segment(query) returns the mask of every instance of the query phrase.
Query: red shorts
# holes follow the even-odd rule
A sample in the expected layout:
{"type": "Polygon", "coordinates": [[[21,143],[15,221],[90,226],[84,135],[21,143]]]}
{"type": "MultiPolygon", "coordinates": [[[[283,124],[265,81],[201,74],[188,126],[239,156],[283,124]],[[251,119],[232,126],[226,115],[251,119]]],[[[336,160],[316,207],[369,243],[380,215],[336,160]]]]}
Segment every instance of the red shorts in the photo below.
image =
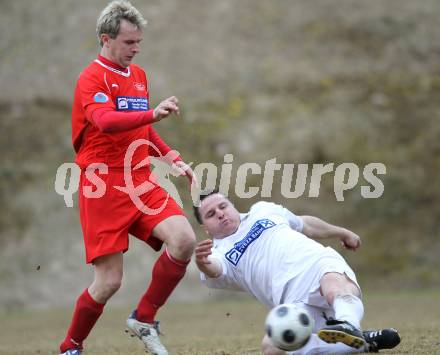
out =
{"type": "MultiPolygon", "coordinates": [[[[100,197],[96,198],[86,197],[84,193],[84,186],[97,193],[97,184],[87,178],[83,170],[81,174],[79,194],[79,206],[86,253],[86,262],[90,263],[99,256],[128,251],[129,243],[128,233],[149,244],[154,250],[160,250],[163,241],[151,236],[152,229],[160,222],[173,215],[185,215],[180,207],[164,189],[157,185],[139,197],[140,201],[151,210],[158,210],[153,213],[149,213],[138,208],[127,193],[114,188],[114,186],[125,186],[123,169],[109,169],[108,174],[100,174],[96,169],[94,174],[103,180],[104,184],[100,183],[101,187],[105,185],[105,193],[100,197]]],[[[149,172],[145,170],[138,170],[131,173],[134,186],[138,186],[141,182],[148,181],[149,172]]]]}

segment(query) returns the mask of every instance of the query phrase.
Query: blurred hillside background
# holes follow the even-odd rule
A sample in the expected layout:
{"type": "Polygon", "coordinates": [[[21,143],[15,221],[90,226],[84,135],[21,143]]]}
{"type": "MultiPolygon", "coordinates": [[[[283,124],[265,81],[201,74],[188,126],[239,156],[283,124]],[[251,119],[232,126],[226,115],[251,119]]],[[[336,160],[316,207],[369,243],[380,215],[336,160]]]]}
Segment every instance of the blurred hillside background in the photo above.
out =
{"type": "MultiPolygon", "coordinates": [[[[234,154],[234,169],[242,162],[263,162],[276,156],[278,163],[330,163],[354,162],[362,168],[371,161],[386,164],[387,174],[379,176],[385,185],[384,195],[377,199],[363,199],[360,193],[361,182],[338,203],[333,192],[333,173],[323,177],[319,198],[309,198],[306,194],[296,199],[285,199],[275,183],[272,201],[280,203],[299,214],[312,214],[354,230],[363,238],[363,247],[355,254],[339,250],[355,269],[362,284],[370,290],[433,287],[439,285],[440,186],[438,182],[440,163],[440,25],[440,2],[436,0],[333,0],[269,1],[137,0],[133,2],[149,21],[144,37],[142,51],[135,60],[147,70],[153,104],[170,95],[179,96],[183,116],[160,122],[156,127],[166,141],[190,162],[214,162],[220,169],[225,153],[234,154]]],[[[67,208],[54,188],[56,170],[61,163],[74,161],[70,132],[70,110],[74,86],[79,73],[99,52],[95,32],[96,18],[107,1],[63,0],[2,0],[0,18],[0,131],[0,209],[0,308],[39,307],[70,305],[92,278],[90,267],[85,265],[82,237],[75,196],[75,208],[67,208]]],[[[125,261],[126,269],[124,286],[112,303],[133,303],[146,286],[155,254],[133,240],[125,261]]],[[[191,265],[191,272],[173,296],[174,301],[217,297],[199,285],[195,267],[191,265]]],[[[191,216],[191,204],[184,179],[177,179],[186,212],[191,216]]],[[[237,200],[232,186],[229,195],[243,211],[259,198],[237,200]]],[[[262,186],[259,177],[248,178],[249,185],[262,186]]],[[[200,228],[193,223],[200,239],[205,237],[200,228]]]]}

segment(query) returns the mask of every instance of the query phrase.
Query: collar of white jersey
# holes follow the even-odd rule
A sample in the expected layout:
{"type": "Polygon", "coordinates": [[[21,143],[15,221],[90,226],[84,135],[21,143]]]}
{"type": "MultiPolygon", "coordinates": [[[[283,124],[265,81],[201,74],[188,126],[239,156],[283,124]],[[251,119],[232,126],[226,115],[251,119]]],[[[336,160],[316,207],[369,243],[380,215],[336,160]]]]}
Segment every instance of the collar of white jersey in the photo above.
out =
{"type": "Polygon", "coordinates": [[[129,77],[131,72],[130,73],[130,68],[129,66],[127,72],[124,72],[120,70],[113,68],[105,64],[101,61],[99,59],[95,59],[94,61],[103,67],[117,74],[121,75],[125,77],[129,77]]]}

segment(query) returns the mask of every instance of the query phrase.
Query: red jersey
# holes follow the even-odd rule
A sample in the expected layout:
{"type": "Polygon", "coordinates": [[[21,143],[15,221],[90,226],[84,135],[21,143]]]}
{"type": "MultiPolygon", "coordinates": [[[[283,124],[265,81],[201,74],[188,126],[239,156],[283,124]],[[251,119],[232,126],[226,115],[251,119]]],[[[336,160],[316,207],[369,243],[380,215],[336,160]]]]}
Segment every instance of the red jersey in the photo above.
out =
{"type": "MultiPolygon", "coordinates": [[[[114,167],[119,168],[124,166],[124,158],[130,144],[139,139],[149,140],[158,147],[162,155],[166,155],[171,150],[160,138],[150,125],[146,125],[126,131],[111,133],[102,133],[93,122],[92,115],[95,110],[102,108],[107,108],[123,112],[146,111],[150,109],[148,86],[146,74],[138,65],[132,64],[126,69],[120,68],[102,56],[98,56],[80,75],[76,86],[72,112],[72,139],[74,148],[77,154],[76,162],[82,169],[93,163],[104,163],[110,168],[114,167]]],[[[132,167],[140,162],[152,152],[146,144],[138,147],[133,155],[131,162],[132,167]]]]}

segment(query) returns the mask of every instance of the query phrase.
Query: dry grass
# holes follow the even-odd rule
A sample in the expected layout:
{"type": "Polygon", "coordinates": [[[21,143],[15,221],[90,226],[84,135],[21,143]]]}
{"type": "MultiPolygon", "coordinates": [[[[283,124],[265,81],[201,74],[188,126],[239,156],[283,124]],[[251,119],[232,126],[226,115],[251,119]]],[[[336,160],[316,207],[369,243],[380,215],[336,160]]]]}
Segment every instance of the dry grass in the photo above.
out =
{"type": "MultiPolygon", "coordinates": [[[[281,172],[276,170],[271,199],[300,214],[311,214],[352,229],[364,239],[362,252],[344,256],[362,280],[388,286],[440,285],[440,274],[437,270],[439,249],[440,185],[432,183],[440,170],[440,127],[438,120],[440,89],[439,71],[440,55],[440,0],[390,0],[386,1],[326,0],[269,1],[235,0],[210,1],[192,0],[143,1],[133,0],[149,21],[140,55],[135,60],[148,72],[152,106],[168,95],[178,95],[183,116],[159,122],[156,127],[166,142],[195,165],[205,162],[216,164],[220,173],[224,153],[231,153],[234,157],[230,196],[242,212],[261,198],[240,199],[234,194],[237,168],[244,162],[264,163],[275,156],[278,163],[295,164],[294,183],[298,164],[355,162],[362,169],[368,162],[386,163],[385,194],[379,199],[362,199],[360,192],[361,181],[348,195],[345,203],[335,200],[333,174],[324,175],[319,198],[285,198],[280,191],[281,172]]],[[[62,163],[73,161],[70,114],[73,91],[78,74],[96,55],[99,48],[94,34],[96,19],[106,0],[22,1],[0,0],[0,80],[2,87],[0,104],[0,149],[0,309],[26,306],[63,307],[70,304],[71,295],[82,291],[77,281],[91,278],[89,270],[79,264],[85,258],[78,212],[66,207],[63,198],[54,191],[55,172],[62,163]]],[[[157,255],[132,247],[124,265],[124,290],[118,294],[127,304],[135,301],[131,296],[138,285],[146,285],[146,274],[157,255]]],[[[175,179],[187,213],[192,214],[185,179],[175,179]]],[[[174,295],[182,300],[198,291],[185,279],[174,295]]],[[[263,175],[249,174],[248,186],[261,187],[263,175]]]]}
{"type": "MultiPolygon", "coordinates": [[[[198,304],[176,304],[170,305],[160,313],[165,335],[162,339],[172,354],[192,355],[197,354],[258,354],[260,341],[262,334],[262,324],[266,312],[265,308],[254,301],[229,301],[209,302],[198,304]]],[[[392,326],[398,328],[402,336],[402,342],[396,350],[383,352],[389,354],[438,354],[440,346],[436,331],[440,326],[440,310],[435,302],[440,296],[440,290],[390,292],[375,294],[371,293],[366,295],[366,316],[364,320],[364,328],[392,326]]],[[[49,311],[26,311],[9,314],[3,314],[0,320],[0,355],[32,354],[56,354],[57,345],[64,334],[70,314],[69,310],[51,310],[49,311]]],[[[143,354],[142,345],[135,339],[131,339],[123,333],[123,323],[130,309],[115,309],[110,305],[87,342],[87,355],[143,354]]]]}

